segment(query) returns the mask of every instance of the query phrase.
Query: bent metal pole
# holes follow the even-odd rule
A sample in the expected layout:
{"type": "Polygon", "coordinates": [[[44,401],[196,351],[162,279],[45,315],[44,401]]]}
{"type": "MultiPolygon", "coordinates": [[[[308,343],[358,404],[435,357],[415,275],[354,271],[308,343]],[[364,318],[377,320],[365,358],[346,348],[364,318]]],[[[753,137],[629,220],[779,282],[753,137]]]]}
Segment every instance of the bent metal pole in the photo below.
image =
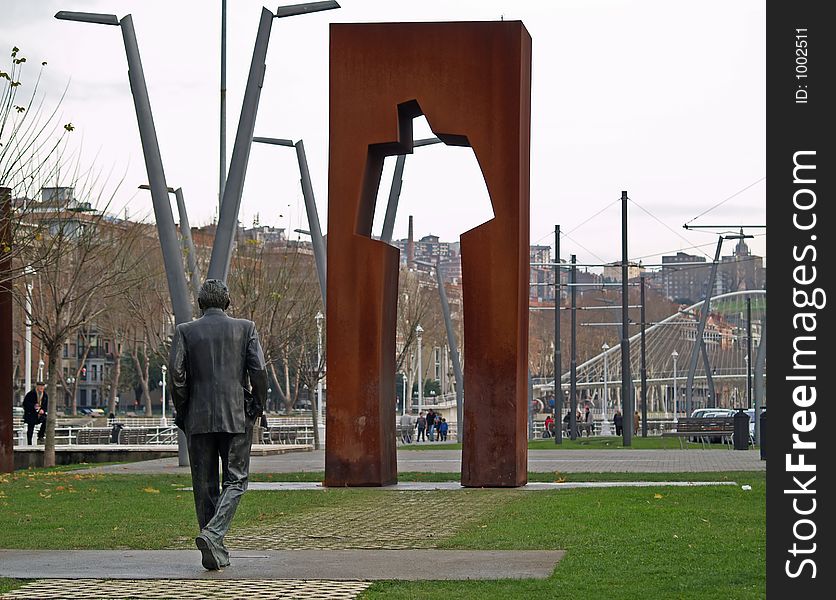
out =
{"type": "Polygon", "coordinates": [[[235,140],[226,183],[224,189],[218,224],[212,250],[208,272],[208,278],[226,280],[232,253],[234,237],[237,229],[237,224],[243,188],[252,142],[254,128],[266,67],[265,63],[268,44],[274,16],[268,9],[262,8],[259,24],[235,140]]]}
{"type": "MultiPolygon", "coordinates": [[[[129,80],[135,107],[158,231],[172,306],[177,324],[192,321],[192,303],[189,297],[181,254],[178,245],[175,226],[171,209],[166,181],[143,70],[131,15],[127,15],[120,21],[129,69],[129,80]]],[[[184,433],[178,429],[178,465],[183,466],[189,465],[188,451],[184,433]]]]}

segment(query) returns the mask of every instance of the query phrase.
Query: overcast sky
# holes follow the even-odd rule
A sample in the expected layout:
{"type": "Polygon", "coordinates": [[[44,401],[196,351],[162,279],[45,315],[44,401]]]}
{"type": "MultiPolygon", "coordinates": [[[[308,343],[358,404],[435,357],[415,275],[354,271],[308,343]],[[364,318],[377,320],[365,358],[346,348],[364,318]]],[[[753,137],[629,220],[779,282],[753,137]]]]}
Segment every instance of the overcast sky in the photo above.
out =
{"type": "MultiPolygon", "coordinates": [[[[687,2],[599,0],[548,1],[341,0],[342,9],[274,21],[255,135],[304,140],[323,229],[327,227],[328,70],[329,22],[491,20],[522,20],[533,39],[531,167],[531,243],[552,244],[555,223],[567,234],[560,243],[564,258],[573,252],[583,264],[620,260],[620,194],[625,189],[631,199],[629,257],[649,263],[678,250],[713,257],[716,234],[683,230],[683,223],[765,225],[765,3],[759,0],[687,2]]],[[[168,185],[183,188],[192,226],[211,223],[218,203],[219,136],[220,0],[2,0],[0,38],[9,49],[16,44],[28,59],[22,79],[30,85],[41,61],[47,61],[41,88],[49,105],[69,86],[60,109],[62,122],[74,123],[71,145],[85,163],[126,176],[116,199],[135,218],[152,217],[150,195],[135,188],[147,180],[127,74],[123,43],[119,28],[54,20],[58,9],[133,15],[168,185]]],[[[406,237],[408,215],[414,215],[416,237],[432,233],[449,242],[492,216],[485,185],[471,149],[438,145],[419,149],[408,158],[394,238],[406,237]]],[[[254,144],[239,219],[249,226],[258,213],[261,224],[308,229],[295,155],[292,149],[254,144]]],[[[227,149],[231,153],[262,2],[257,0],[228,0],[227,149]]],[[[386,161],[374,231],[379,235],[394,161],[386,161]]],[[[765,257],[765,229],[752,229],[751,250],[765,257]]],[[[415,128],[416,139],[432,135],[422,118],[415,128]]]]}

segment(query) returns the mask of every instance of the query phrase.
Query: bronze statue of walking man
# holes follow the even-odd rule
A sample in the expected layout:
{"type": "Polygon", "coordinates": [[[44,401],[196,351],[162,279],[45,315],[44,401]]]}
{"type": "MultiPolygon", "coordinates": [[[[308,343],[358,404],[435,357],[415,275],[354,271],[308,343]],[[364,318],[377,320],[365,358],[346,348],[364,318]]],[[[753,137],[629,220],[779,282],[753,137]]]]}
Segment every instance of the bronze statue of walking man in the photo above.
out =
{"type": "Polygon", "coordinates": [[[231,318],[224,313],[230,304],[229,291],[224,282],[216,279],[207,279],[199,289],[198,304],[203,314],[198,320],[178,325],[173,339],[169,368],[172,395],[176,411],[175,423],[187,436],[196,511],[200,530],[195,542],[202,555],[202,564],[206,569],[215,570],[229,565],[229,555],[224,540],[241,497],[247,488],[253,423],[262,414],[267,391],[266,367],[255,324],[248,320],[231,318]],[[222,467],[222,481],[219,482],[219,460],[222,467]]]}

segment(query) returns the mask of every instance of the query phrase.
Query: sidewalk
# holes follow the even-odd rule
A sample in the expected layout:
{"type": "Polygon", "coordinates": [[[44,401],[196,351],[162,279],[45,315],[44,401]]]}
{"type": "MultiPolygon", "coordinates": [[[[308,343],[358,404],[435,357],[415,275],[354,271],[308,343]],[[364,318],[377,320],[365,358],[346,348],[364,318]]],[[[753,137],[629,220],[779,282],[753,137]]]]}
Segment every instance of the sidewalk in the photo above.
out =
{"type": "MultiPolygon", "coordinates": [[[[624,449],[606,450],[530,450],[528,454],[528,471],[533,472],[683,472],[765,471],[767,462],[760,460],[759,450],[681,450],[677,449],[647,450],[624,449]]],[[[461,450],[401,450],[397,451],[398,470],[402,472],[436,472],[457,473],[461,472],[461,450]]],[[[250,473],[323,472],[325,463],[325,451],[321,450],[272,456],[252,456],[250,473]]],[[[138,474],[189,474],[189,467],[179,467],[177,458],[165,458],[140,462],[91,468],[84,472],[138,474]]]]}

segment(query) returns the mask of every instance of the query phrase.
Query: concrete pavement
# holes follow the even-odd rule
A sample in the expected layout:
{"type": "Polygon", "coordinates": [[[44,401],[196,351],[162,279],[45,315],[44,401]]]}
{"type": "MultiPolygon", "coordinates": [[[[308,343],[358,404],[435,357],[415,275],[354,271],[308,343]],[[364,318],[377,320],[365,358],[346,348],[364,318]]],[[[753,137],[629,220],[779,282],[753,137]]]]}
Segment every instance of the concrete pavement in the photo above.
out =
{"type": "Polygon", "coordinates": [[[180,580],[203,579],[320,579],[327,573],[327,580],[423,580],[428,572],[434,579],[443,580],[527,578],[548,578],[565,552],[560,550],[512,551],[469,551],[432,549],[388,550],[302,550],[283,551],[239,550],[230,552],[231,566],[218,571],[206,571],[200,564],[200,551],[194,550],[79,550],[70,551],[26,550],[0,550],[0,577],[30,578],[35,574],[41,578],[78,579],[95,579],[105,576],[109,579],[173,579],[180,580]]]}
{"type": "MultiPolygon", "coordinates": [[[[720,449],[705,450],[697,449],[681,450],[677,449],[649,450],[632,449],[592,450],[573,449],[569,450],[530,450],[528,454],[528,471],[533,472],[684,472],[764,471],[767,462],[760,460],[759,450],[740,451],[720,449]]],[[[399,472],[436,472],[457,473],[461,472],[461,450],[405,450],[399,449],[397,455],[399,472]]],[[[272,456],[252,456],[250,472],[255,473],[323,472],[325,463],[324,450],[272,456]]],[[[90,468],[84,472],[138,474],[189,474],[189,467],[179,467],[175,457],[155,460],[90,468]]]]}

